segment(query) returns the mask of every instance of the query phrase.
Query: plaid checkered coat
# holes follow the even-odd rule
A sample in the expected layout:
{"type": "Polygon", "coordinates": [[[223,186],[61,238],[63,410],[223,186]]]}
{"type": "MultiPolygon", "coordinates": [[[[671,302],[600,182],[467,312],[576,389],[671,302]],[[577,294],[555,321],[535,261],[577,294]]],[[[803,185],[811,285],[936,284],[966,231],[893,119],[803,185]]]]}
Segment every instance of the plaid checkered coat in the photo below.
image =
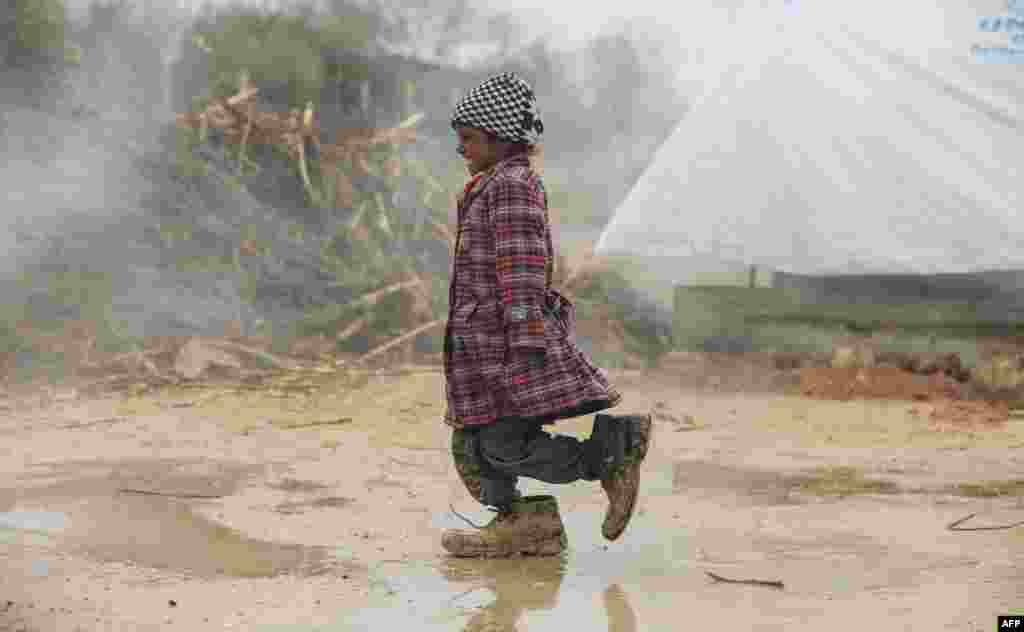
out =
{"type": "Polygon", "coordinates": [[[530,169],[528,157],[519,155],[500,162],[469,185],[458,205],[458,225],[449,296],[449,312],[445,335],[446,423],[457,428],[488,424],[499,418],[515,418],[546,423],[608,409],[622,400],[601,369],[593,365],[574,344],[575,314],[573,305],[550,286],[554,254],[547,214],[547,200],[540,178],[530,169]]]}

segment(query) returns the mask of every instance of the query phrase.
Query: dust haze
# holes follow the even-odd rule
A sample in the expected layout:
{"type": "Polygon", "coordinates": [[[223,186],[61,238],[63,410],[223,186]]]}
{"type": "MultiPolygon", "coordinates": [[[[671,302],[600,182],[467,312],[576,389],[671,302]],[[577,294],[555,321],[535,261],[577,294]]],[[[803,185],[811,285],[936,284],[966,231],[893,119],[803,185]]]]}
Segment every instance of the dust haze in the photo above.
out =
{"type": "MultiPolygon", "coordinates": [[[[680,74],[681,43],[654,18],[614,19],[593,36],[569,45],[530,17],[463,0],[443,3],[339,0],[305,3],[210,3],[133,0],[44,2],[61,15],[63,42],[40,51],[18,44],[28,33],[4,40],[0,86],[4,167],[0,174],[8,203],[0,264],[7,301],[29,320],[84,318],[82,304],[55,299],[45,279],[103,278],[113,337],[218,333],[227,321],[239,321],[244,334],[262,327],[283,331],[311,305],[344,299],[316,291],[315,273],[295,276],[294,300],[246,300],[237,275],[176,270],[177,253],[161,231],[170,224],[191,224],[196,237],[188,255],[219,256],[237,245],[231,231],[262,221],[264,238],[299,260],[313,258],[325,243],[311,236],[304,244],[283,243],[274,223],[300,222],[313,234],[332,229],[351,216],[351,209],[304,209],[301,185],[283,171],[237,190],[212,194],[201,185],[176,176],[175,117],[211,93],[211,53],[198,46],[195,34],[230,15],[248,12],[305,17],[309,22],[334,17],[358,26],[332,52],[336,59],[361,58],[370,75],[359,80],[331,79],[316,94],[317,121],[324,133],[344,127],[392,127],[411,111],[423,111],[426,141],[416,147],[417,156],[439,173],[451,171],[456,158],[447,119],[454,98],[494,70],[520,71],[535,86],[546,121],[544,168],[553,190],[556,239],[568,246],[591,242],[688,106],[680,74]],[[417,86],[414,97],[388,87],[389,78],[403,72],[417,86]]],[[[283,112],[305,103],[289,101],[288,86],[261,85],[260,109],[283,112]]],[[[651,295],[631,297],[663,325],[668,323],[667,304],[651,295]]],[[[204,160],[224,159],[223,151],[199,147],[194,154],[204,160]]],[[[402,211],[413,217],[427,213],[412,200],[402,211]]],[[[258,269],[256,284],[282,281],[258,269]]],[[[13,14],[1,28],[17,30],[13,14]]],[[[435,260],[432,267],[446,275],[446,266],[435,260]]]]}

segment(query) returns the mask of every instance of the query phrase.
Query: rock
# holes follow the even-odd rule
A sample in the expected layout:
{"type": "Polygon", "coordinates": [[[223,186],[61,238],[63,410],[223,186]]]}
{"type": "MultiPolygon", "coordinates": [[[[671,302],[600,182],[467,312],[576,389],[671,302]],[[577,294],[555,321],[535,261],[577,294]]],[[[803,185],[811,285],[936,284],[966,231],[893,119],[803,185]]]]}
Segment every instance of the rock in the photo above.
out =
{"type": "Polygon", "coordinates": [[[831,361],[831,367],[838,369],[871,368],[876,365],[876,360],[874,352],[869,347],[861,346],[849,346],[845,347],[837,347],[834,351],[831,361]]]}
{"type": "Polygon", "coordinates": [[[187,379],[196,379],[204,372],[213,366],[236,369],[241,369],[241,363],[235,356],[222,350],[210,346],[197,339],[192,339],[181,348],[175,360],[174,367],[175,373],[187,379]]]}

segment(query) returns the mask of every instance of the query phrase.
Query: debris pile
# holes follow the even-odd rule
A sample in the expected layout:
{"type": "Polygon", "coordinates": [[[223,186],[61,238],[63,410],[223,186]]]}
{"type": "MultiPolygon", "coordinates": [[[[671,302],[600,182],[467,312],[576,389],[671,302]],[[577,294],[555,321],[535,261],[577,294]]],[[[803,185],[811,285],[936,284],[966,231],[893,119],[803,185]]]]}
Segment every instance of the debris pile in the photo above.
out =
{"type": "Polygon", "coordinates": [[[954,432],[1001,428],[1008,420],[1010,416],[1009,406],[1005,403],[988,401],[958,401],[949,399],[912,407],[909,413],[916,417],[927,419],[932,430],[943,432],[954,432]]]}
{"type": "Polygon", "coordinates": [[[847,400],[858,399],[881,399],[919,401],[947,398],[959,399],[962,395],[962,387],[959,382],[940,373],[921,375],[895,367],[876,366],[857,368],[838,368],[832,367],[800,369],[800,393],[804,396],[823,399],[847,400]]]}
{"type": "MultiPolygon", "coordinates": [[[[236,148],[236,156],[239,172],[258,167],[245,153],[252,146],[265,145],[275,148],[294,161],[309,199],[316,207],[326,203],[342,208],[355,208],[357,192],[350,175],[379,175],[395,179],[402,175],[403,165],[397,152],[400,146],[413,143],[421,139],[414,127],[424,118],[424,114],[413,115],[394,128],[378,130],[358,129],[343,129],[335,131],[336,143],[321,143],[322,132],[316,119],[313,104],[308,103],[304,112],[294,109],[287,113],[256,112],[254,100],[259,91],[243,72],[237,94],[228,98],[212,97],[201,112],[179,113],[175,122],[179,129],[196,134],[201,142],[209,140],[215,131],[225,145],[236,148]],[[388,152],[377,167],[373,166],[373,154],[379,148],[388,152]],[[313,170],[318,169],[323,177],[320,188],[314,183],[313,170]]],[[[435,180],[431,182],[437,190],[442,187],[435,180]]],[[[441,223],[440,230],[448,232],[441,223]]]]}

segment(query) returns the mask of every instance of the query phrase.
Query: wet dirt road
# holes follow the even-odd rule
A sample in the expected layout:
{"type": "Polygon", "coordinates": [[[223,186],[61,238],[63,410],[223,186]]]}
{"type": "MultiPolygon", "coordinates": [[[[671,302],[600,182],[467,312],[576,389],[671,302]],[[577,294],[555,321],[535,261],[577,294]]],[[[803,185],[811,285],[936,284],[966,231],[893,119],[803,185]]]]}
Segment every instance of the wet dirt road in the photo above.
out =
{"type": "MultiPolygon", "coordinates": [[[[571,548],[560,558],[486,561],[447,559],[439,550],[439,529],[466,526],[448,510],[449,502],[476,522],[488,520],[456,480],[447,450],[448,432],[441,422],[442,375],[426,370],[333,387],[326,377],[316,395],[200,388],[129,398],[59,399],[40,406],[9,399],[0,426],[0,630],[379,630],[669,630],[729,626],[743,630],[902,629],[992,630],[997,615],[1024,611],[1024,528],[984,531],[949,531],[947,524],[976,512],[968,527],[1024,521],[1024,420],[984,429],[937,430],[900,402],[827,402],[770,394],[709,394],[681,388],[669,375],[612,374],[627,396],[619,412],[656,411],[657,436],[646,466],[639,512],[621,541],[609,544],[599,537],[605,499],[596,485],[551,486],[527,481],[524,492],[557,493],[571,548]],[[780,581],[783,588],[715,582],[707,572],[730,579],[780,581]],[[962,483],[975,483],[994,494],[966,493],[962,483]]],[[[588,418],[561,425],[559,430],[585,436],[588,418]]]]}

